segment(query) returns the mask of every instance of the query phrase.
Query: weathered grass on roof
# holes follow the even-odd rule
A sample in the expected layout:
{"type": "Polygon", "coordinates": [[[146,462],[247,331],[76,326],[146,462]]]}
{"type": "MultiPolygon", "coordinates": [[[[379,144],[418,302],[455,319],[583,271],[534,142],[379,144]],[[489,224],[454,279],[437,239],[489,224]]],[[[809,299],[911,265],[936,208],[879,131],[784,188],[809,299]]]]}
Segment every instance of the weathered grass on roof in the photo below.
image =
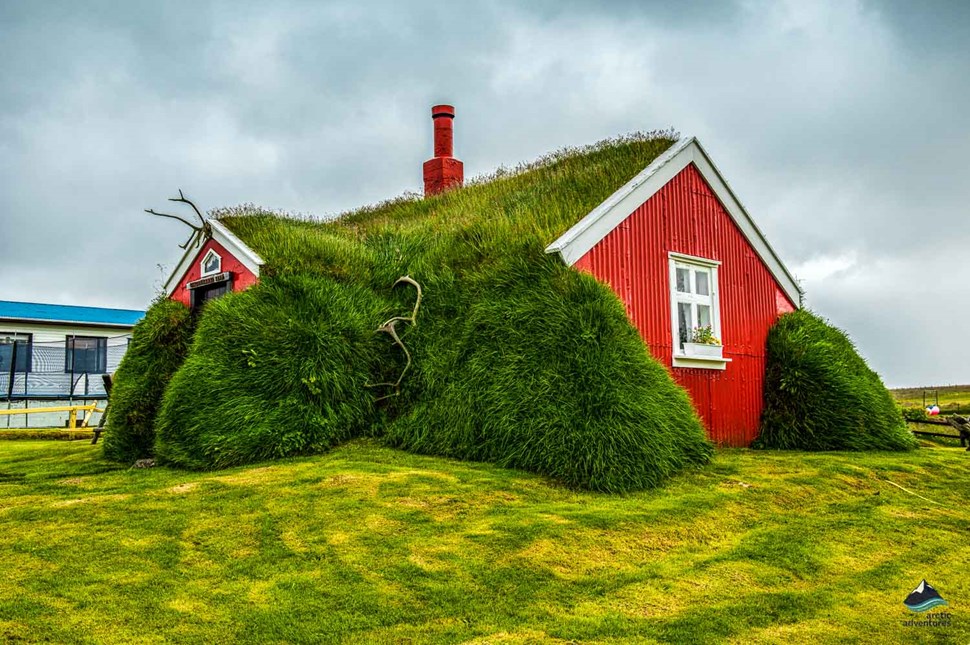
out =
{"type": "Polygon", "coordinates": [[[427,198],[411,194],[345,213],[327,221],[282,216],[253,207],[219,209],[214,214],[252,247],[260,252],[274,271],[328,270],[318,260],[332,260],[338,248],[352,255],[363,251],[356,243],[350,248],[341,241],[363,242],[368,247],[379,247],[381,238],[406,236],[424,244],[424,254],[446,253],[466,241],[476,247],[489,242],[503,242],[509,237],[530,239],[544,248],[669,148],[678,138],[675,132],[663,131],[624,136],[579,148],[567,148],[509,170],[503,170],[471,180],[464,188],[427,198]],[[429,240],[437,249],[427,247],[429,240]]]}
{"type": "Polygon", "coordinates": [[[221,467],[271,457],[319,452],[349,437],[372,432],[391,444],[417,451],[492,462],[549,475],[571,486],[620,492],[652,486],[683,467],[708,461],[712,450],[687,396],[649,354],[612,290],[544,253],[544,247],[665,151],[675,141],[670,133],[652,133],[557,153],[530,165],[472,182],[469,186],[427,199],[403,198],[320,222],[283,217],[251,208],[226,209],[219,218],[267,261],[257,286],[206,305],[190,354],[167,390],[158,425],[160,458],[191,468],[221,467]],[[403,274],[416,279],[425,290],[416,325],[399,327],[414,361],[399,390],[372,385],[395,380],[406,364],[402,350],[374,331],[387,317],[410,314],[416,295],[412,287],[390,287],[403,274]]]}

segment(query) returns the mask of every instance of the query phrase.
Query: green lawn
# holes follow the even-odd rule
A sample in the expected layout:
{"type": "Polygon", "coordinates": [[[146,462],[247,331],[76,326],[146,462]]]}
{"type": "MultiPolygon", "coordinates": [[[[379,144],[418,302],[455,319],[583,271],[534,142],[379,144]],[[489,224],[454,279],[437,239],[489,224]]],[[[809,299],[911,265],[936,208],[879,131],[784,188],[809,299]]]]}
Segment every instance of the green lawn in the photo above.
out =
{"type": "Polygon", "coordinates": [[[210,473],[122,468],[100,461],[100,448],[82,442],[0,441],[0,639],[65,642],[503,642],[589,641],[772,642],[970,642],[970,455],[956,448],[924,448],[913,453],[837,454],[719,451],[711,465],[675,478],[662,489],[625,496],[573,492],[520,472],[398,452],[367,441],[352,442],[322,457],[296,459],[210,473]],[[900,602],[925,576],[950,603],[951,628],[904,627],[911,615],[900,602]]]}

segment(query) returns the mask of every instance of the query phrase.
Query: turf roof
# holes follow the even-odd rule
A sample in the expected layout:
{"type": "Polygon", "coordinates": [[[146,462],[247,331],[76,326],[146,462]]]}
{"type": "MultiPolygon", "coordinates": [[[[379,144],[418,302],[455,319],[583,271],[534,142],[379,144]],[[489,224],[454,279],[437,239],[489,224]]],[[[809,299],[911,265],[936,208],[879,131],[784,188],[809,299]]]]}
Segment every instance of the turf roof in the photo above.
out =
{"type": "Polygon", "coordinates": [[[354,241],[369,245],[386,236],[410,238],[414,240],[473,235],[478,236],[485,245],[511,237],[545,245],[555,239],[674,144],[679,136],[672,131],[655,131],[606,140],[589,146],[563,149],[511,170],[502,168],[489,175],[473,179],[462,188],[428,198],[412,194],[342,214],[331,220],[282,216],[247,205],[218,210],[213,213],[248,245],[264,257],[271,272],[314,272],[321,269],[320,260],[334,259],[335,247],[354,241]]]}

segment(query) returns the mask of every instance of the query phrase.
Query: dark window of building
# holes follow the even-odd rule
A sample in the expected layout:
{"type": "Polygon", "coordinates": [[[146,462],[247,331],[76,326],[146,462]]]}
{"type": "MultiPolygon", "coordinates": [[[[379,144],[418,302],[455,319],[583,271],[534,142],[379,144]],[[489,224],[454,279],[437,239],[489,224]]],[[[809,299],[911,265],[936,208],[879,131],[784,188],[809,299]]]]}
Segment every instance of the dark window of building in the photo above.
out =
{"type": "Polygon", "coordinates": [[[5,332],[0,331],[0,374],[9,374],[14,355],[16,355],[14,372],[30,372],[32,368],[32,334],[5,332]]]}
{"type": "Polygon", "coordinates": [[[191,307],[193,311],[197,310],[202,307],[205,303],[231,292],[232,290],[232,279],[223,280],[197,287],[191,289],[191,307]]]}
{"type": "Polygon", "coordinates": [[[107,362],[107,339],[101,337],[67,336],[67,348],[65,366],[65,372],[82,373],[105,373],[107,362]]]}

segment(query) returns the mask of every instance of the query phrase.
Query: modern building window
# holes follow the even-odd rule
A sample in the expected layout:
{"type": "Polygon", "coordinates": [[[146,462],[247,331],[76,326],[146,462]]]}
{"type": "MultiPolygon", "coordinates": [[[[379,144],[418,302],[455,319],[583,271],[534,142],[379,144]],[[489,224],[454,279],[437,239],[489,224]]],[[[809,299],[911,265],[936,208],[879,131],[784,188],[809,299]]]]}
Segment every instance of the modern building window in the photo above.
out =
{"type": "Polygon", "coordinates": [[[221,262],[221,256],[211,249],[205,254],[201,263],[201,276],[204,277],[220,273],[222,271],[221,262]]]}
{"type": "Polygon", "coordinates": [[[684,343],[691,342],[697,332],[703,328],[710,328],[710,334],[721,340],[721,330],[718,291],[718,272],[719,262],[680,254],[669,253],[672,334],[675,356],[684,353],[684,343]]]}
{"type": "Polygon", "coordinates": [[[32,355],[33,351],[32,334],[26,333],[0,331],[0,374],[9,374],[13,362],[14,371],[22,373],[30,372],[32,368],[32,355]]]}
{"type": "Polygon", "coordinates": [[[96,373],[101,374],[106,373],[107,363],[107,339],[102,337],[68,336],[66,346],[65,372],[80,373],[96,373]]]}

